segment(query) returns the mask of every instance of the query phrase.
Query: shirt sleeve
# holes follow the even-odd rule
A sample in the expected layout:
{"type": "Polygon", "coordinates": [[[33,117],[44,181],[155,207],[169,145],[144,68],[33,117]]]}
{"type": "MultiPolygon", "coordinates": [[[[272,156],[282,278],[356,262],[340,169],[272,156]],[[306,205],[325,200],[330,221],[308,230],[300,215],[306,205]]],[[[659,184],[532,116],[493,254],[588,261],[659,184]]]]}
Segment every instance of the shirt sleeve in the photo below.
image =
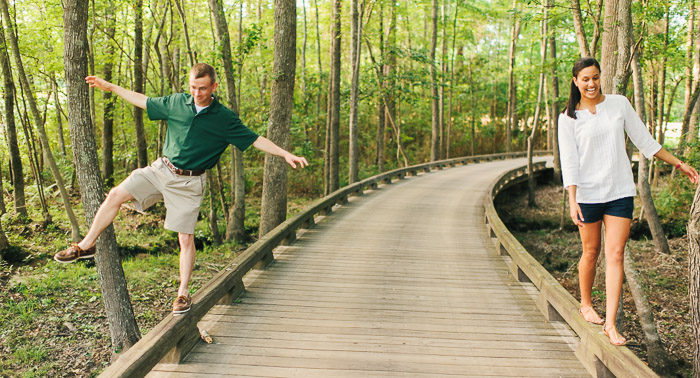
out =
{"type": "Polygon", "coordinates": [[[244,151],[254,143],[259,136],[254,132],[244,125],[235,112],[231,111],[231,115],[229,132],[227,138],[227,142],[237,147],[239,150],[244,151]]]}
{"type": "Polygon", "coordinates": [[[172,94],[171,96],[159,97],[151,97],[147,98],[147,114],[150,120],[167,120],[168,118],[172,94]]]}
{"type": "Polygon", "coordinates": [[[564,187],[568,187],[574,185],[579,186],[579,163],[578,150],[574,134],[574,130],[575,120],[563,113],[559,115],[558,126],[558,137],[562,177],[564,187]]]}
{"type": "Polygon", "coordinates": [[[642,121],[626,97],[623,97],[624,107],[624,127],[630,139],[643,155],[649,158],[653,157],[662,147],[650,134],[646,126],[642,121]]]}

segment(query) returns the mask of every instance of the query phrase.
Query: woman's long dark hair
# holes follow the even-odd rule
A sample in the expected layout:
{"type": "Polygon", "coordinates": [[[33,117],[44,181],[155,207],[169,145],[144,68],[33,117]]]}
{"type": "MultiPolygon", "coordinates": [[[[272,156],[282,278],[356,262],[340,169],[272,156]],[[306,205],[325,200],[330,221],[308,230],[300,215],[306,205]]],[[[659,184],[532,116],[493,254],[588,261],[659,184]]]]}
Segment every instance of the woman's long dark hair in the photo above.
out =
{"type": "MultiPolygon", "coordinates": [[[[581,94],[578,88],[572,78],[571,85],[570,94],[567,105],[563,112],[567,114],[570,118],[576,119],[576,113],[575,115],[576,108],[579,103],[581,99],[581,94]]],[[[572,71],[572,77],[577,77],[579,72],[584,69],[591,66],[596,66],[600,72],[600,65],[598,61],[594,58],[590,57],[584,57],[577,60],[573,66],[572,71]]]]}

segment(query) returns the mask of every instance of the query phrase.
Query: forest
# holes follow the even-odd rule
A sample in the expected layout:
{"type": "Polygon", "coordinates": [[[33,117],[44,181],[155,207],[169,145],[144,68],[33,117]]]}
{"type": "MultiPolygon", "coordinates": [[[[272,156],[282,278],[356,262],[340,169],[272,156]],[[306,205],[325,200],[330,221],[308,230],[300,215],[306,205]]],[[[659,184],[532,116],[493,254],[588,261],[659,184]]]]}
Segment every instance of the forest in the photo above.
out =
{"type": "MultiPolygon", "coordinates": [[[[594,56],[602,62],[602,92],[626,95],[646,121],[654,138],[689,164],[700,166],[697,137],[700,106],[700,24],[696,0],[402,0],[296,0],[90,0],[0,0],[0,64],[3,78],[0,161],[0,376],[87,376],[86,371],[98,371],[167,314],[169,297],[177,286],[177,237],[162,229],[163,206],[142,215],[126,209],[97,247],[111,251],[106,258],[68,270],[53,263],[52,254],[83,236],[105,194],[138,167],[144,167],[161,154],[166,130],[165,121],[150,121],[146,113],[109,93],[88,88],[83,77],[93,75],[153,98],[186,91],[189,68],[199,61],[213,65],[218,75],[217,99],[236,112],[247,127],[309,161],[310,167],[291,171],[253,148],[243,153],[231,147],[207,176],[207,190],[195,236],[200,254],[197,269],[212,273],[224,266],[221,258],[239,251],[308,203],[353,182],[395,168],[461,156],[532,150],[553,150],[558,173],[557,118],[567,103],[572,63],[582,56],[594,56]],[[78,348],[81,357],[72,357],[63,348],[78,348]],[[114,328],[121,319],[130,319],[120,332],[114,328]],[[61,329],[58,336],[47,333],[46,328],[61,329]]],[[[665,235],[684,238],[696,188],[675,176],[668,167],[641,159],[643,215],[657,252],[669,254],[665,235]]],[[[699,284],[696,260],[681,291],[687,293],[699,284]]],[[[682,314],[685,330],[700,311],[696,296],[689,313],[682,314]]],[[[694,340],[695,377],[700,376],[700,340],[694,340]]]]}

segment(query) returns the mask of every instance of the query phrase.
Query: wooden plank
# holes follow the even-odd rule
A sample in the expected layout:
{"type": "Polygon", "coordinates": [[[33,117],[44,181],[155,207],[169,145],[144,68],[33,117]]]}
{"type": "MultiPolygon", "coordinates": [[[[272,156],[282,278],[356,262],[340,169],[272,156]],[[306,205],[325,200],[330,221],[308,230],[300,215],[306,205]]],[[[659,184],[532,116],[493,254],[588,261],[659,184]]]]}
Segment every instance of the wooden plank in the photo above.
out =
{"type": "Polygon", "coordinates": [[[404,377],[408,378],[482,376],[516,377],[531,376],[586,376],[587,372],[572,353],[579,341],[569,330],[548,324],[537,309],[531,288],[515,281],[500,256],[495,253],[484,229],[481,201],[484,186],[504,167],[512,166],[513,162],[500,161],[488,167],[474,165],[442,171],[428,179],[414,178],[393,184],[390,190],[378,189],[368,196],[351,197],[345,206],[336,208],[331,216],[317,219],[315,226],[299,234],[296,243],[275,250],[276,260],[265,271],[246,277],[247,292],[233,306],[216,306],[201,322],[217,342],[211,345],[200,344],[181,365],[158,365],[154,377],[208,376],[301,377],[404,377]]]}

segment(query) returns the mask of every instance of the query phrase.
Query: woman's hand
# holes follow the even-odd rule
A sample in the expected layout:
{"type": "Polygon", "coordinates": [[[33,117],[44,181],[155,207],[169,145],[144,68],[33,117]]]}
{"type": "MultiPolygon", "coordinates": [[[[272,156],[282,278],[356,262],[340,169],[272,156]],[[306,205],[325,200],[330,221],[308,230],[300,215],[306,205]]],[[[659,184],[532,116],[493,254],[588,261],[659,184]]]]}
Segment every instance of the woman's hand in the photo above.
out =
{"type": "Polygon", "coordinates": [[[583,220],[584,220],[580,207],[578,203],[574,201],[570,201],[569,205],[570,209],[570,216],[574,224],[579,227],[583,227],[584,225],[583,220]]]}
{"type": "Polygon", "coordinates": [[[690,180],[693,184],[698,184],[698,172],[691,166],[687,164],[683,163],[681,163],[680,167],[677,169],[679,170],[685,174],[690,180]]]}

